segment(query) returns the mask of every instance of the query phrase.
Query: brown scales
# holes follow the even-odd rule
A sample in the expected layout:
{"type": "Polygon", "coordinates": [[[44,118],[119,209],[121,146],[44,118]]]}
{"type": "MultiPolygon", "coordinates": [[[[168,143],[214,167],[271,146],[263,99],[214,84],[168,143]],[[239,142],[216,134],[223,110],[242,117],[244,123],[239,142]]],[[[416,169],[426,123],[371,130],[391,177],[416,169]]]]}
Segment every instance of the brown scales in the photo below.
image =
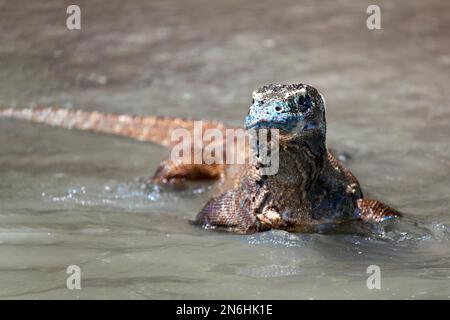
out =
{"type": "MultiPolygon", "coordinates": [[[[196,223],[206,228],[217,229],[241,233],[248,233],[276,229],[280,229],[295,232],[321,232],[324,226],[331,225],[335,227],[350,221],[373,222],[377,223],[390,218],[400,216],[399,212],[378,201],[364,198],[358,181],[348,169],[327,150],[325,140],[305,138],[292,139],[281,136],[280,143],[279,169],[276,175],[262,175],[259,167],[248,163],[243,165],[205,164],[176,164],[170,160],[164,161],[157,170],[152,180],[153,183],[176,183],[182,181],[211,179],[218,180],[213,196],[196,217],[196,223]]],[[[171,141],[171,136],[175,129],[182,128],[192,132],[194,128],[194,120],[177,118],[116,115],[97,112],[81,111],[52,108],[34,108],[32,109],[0,109],[0,118],[11,118],[31,121],[64,128],[112,134],[171,147],[180,141],[171,141]]],[[[321,97],[313,87],[302,85],[264,87],[252,95],[258,99],[290,99],[304,88],[307,94],[312,97],[317,105],[322,103],[321,97]]],[[[216,128],[225,133],[226,126],[217,121],[203,121],[203,129],[216,128]]],[[[324,109],[317,108],[322,121],[325,127],[324,109]]],[[[192,146],[193,152],[203,153],[203,149],[197,150],[192,146]]]]}

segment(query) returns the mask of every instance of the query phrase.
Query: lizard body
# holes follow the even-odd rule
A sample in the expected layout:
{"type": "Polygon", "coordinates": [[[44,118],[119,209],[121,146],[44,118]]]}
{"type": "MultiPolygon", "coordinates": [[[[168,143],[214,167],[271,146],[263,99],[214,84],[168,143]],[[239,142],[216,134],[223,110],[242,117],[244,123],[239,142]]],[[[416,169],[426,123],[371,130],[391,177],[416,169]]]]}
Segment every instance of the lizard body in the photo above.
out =
{"type": "MultiPolygon", "coordinates": [[[[233,164],[181,164],[168,160],[161,164],[152,179],[153,183],[169,183],[185,180],[218,179],[213,196],[197,216],[195,222],[203,227],[241,233],[249,233],[275,229],[280,229],[295,232],[321,232],[349,222],[379,222],[400,216],[399,212],[378,201],[364,198],[359,182],[347,168],[328,151],[326,144],[326,131],[325,108],[323,98],[314,87],[303,84],[265,86],[253,92],[253,101],[245,121],[245,129],[278,129],[280,133],[279,148],[279,169],[275,175],[265,175],[257,163],[233,164]]],[[[183,128],[193,132],[195,123],[189,119],[116,115],[93,112],[45,108],[41,109],[0,109],[0,117],[23,119],[55,126],[113,134],[148,142],[158,143],[165,146],[172,146],[177,142],[170,139],[175,129],[183,128]]],[[[214,128],[226,133],[226,126],[219,122],[207,121],[202,123],[205,129],[214,128]]],[[[193,153],[202,151],[192,146],[193,153]]]]}

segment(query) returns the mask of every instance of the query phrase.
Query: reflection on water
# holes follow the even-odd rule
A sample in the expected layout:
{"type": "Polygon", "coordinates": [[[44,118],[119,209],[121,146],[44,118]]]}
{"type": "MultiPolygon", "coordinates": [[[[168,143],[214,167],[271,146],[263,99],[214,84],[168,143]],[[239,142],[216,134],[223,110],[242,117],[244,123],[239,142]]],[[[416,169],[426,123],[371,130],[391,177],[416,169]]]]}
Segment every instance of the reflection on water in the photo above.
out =
{"type": "Polygon", "coordinates": [[[278,231],[242,236],[202,230],[189,224],[209,196],[210,186],[195,185],[183,190],[144,189],[136,178],[149,175],[170,152],[162,148],[112,137],[67,131],[0,119],[0,298],[327,298],[450,298],[450,102],[447,92],[450,75],[449,1],[381,1],[383,30],[371,32],[365,28],[366,4],[343,0],[322,5],[314,1],[249,2],[217,1],[213,7],[204,0],[159,2],[133,1],[133,5],[120,1],[108,2],[108,10],[98,2],[78,1],[84,15],[81,33],[71,33],[57,23],[64,21],[65,7],[59,0],[33,6],[0,1],[0,27],[6,31],[0,44],[0,105],[52,104],[105,111],[220,119],[232,125],[240,124],[247,110],[251,90],[266,83],[305,81],[319,88],[326,96],[329,146],[351,156],[348,165],[360,180],[366,195],[385,201],[406,214],[397,225],[369,235],[339,234],[294,234],[278,231]],[[66,290],[66,267],[72,264],[81,266],[82,290],[66,290]],[[381,290],[367,290],[368,265],[379,265],[382,275],[381,290]]]}

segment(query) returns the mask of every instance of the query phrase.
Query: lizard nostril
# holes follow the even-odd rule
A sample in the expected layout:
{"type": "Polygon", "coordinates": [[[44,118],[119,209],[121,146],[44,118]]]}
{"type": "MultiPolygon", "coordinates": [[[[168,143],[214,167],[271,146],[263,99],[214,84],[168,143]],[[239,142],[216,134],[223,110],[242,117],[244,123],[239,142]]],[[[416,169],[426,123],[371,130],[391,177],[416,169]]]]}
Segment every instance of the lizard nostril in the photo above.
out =
{"type": "Polygon", "coordinates": [[[274,108],[276,109],[275,110],[278,112],[279,112],[283,109],[279,106],[278,106],[274,108]]]}

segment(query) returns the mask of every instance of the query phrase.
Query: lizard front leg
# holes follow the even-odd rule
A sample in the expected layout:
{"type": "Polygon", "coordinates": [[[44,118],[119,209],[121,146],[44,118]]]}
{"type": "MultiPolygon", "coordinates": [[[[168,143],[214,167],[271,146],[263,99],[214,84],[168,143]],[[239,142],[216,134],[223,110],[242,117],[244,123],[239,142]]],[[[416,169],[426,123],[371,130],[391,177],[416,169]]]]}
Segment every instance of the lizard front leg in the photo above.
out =
{"type": "Polygon", "coordinates": [[[359,199],[357,202],[357,213],[360,219],[366,222],[381,222],[401,217],[401,213],[394,209],[386,205],[379,201],[370,199],[359,199]]]}
{"type": "Polygon", "coordinates": [[[230,190],[219,195],[211,199],[203,208],[197,216],[194,223],[208,229],[215,229],[243,234],[253,233],[254,232],[263,231],[256,217],[249,212],[249,205],[241,204],[239,197],[236,192],[236,190],[230,190]]]}

